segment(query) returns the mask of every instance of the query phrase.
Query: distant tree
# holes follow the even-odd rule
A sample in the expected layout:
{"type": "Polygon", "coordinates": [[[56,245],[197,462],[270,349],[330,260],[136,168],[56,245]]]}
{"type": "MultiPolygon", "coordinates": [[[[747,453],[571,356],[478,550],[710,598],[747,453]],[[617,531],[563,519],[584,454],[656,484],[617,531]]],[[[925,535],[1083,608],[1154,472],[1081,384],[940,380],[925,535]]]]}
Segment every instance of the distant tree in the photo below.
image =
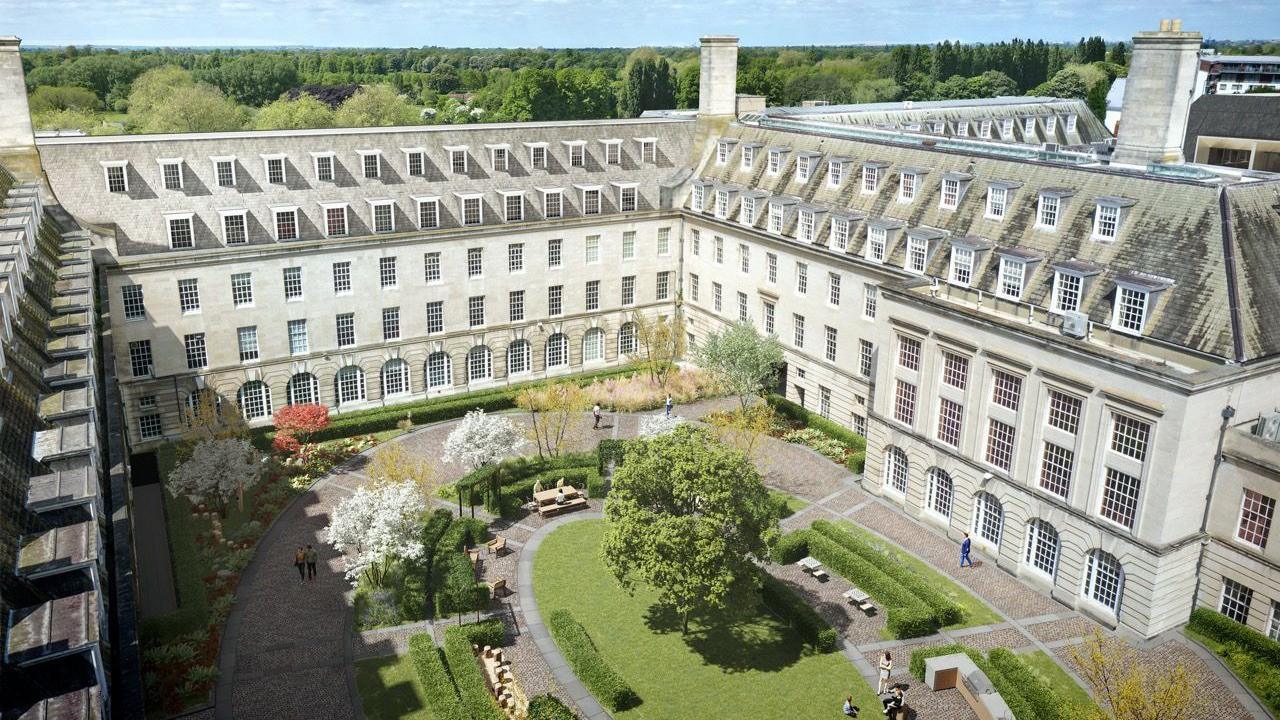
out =
{"type": "Polygon", "coordinates": [[[448,64],[443,64],[434,67],[429,73],[427,84],[432,90],[442,94],[456,91],[459,87],[459,74],[457,68],[448,64]]]}
{"type": "Polygon", "coordinates": [[[63,78],[66,84],[75,85],[90,89],[101,99],[105,101],[114,93],[122,95],[128,92],[128,88],[144,70],[139,62],[120,54],[95,54],[78,57],[65,66],[63,78]]]}
{"type": "Polygon", "coordinates": [[[1128,50],[1127,45],[1123,42],[1117,42],[1112,47],[1107,57],[1107,61],[1115,65],[1124,66],[1128,66],[1128,50]]]}
{"type": "Polygon", "coordinates": [[[237,498],[240,511],[244,510],[243,493],[258,482],[261,474],[260,457],[247,440],[231,438],[205,440],[196,445],[188,459],[178,465],[167,478],[167,488],[174,497],[186,496],[194,503],[204,503],[215,508],[225,518],[228,504],[233,497],[237,498]]]}
{"type": "Polygon", "coordinates": [[[95,113],[76,109],[65,109],[32,113],[31,118],[34,127],[39,130],[79,130],[91,135],[111,135],[123,132],[122,128],[115,124],[108,125],[104,123],[101,116],[95,113]]]}
{"type": "Polygon", "coordinates": [[[1086,103],[1093,115],[1099,119],[1105,119],[1107,110],[1108,83],[1100,83],[1089,89],[1086,99],[1086,103]]]}
{"type": "Polygon", "coordinates": [[[774,336],[761,336],[750,321],[739,321],[718,332],[709,335],[694,349],[694,357],[699,366],[709,372],[738,397],[742,408],[747,408],[751,400],[767,391],[774,383],[778,367],[783,361],[782,346],[774,336]]]}
{"type": "Polygon", "coordinates": [[[236,439],[247,440],[249,436],[249,429],[238,406],[233,400],[222,398],[209,389],[198,391],[188,398],[188,402],[182,409],[180,413],[185,429],[180,442],[176,446],[175,453],[179,461],[185,460],[200,442],[217,439],[236,439]]]}
{"type": "Polygon", "coordinates": [[[887,78],[862,80],[854,86],[851,101],[855,103],[866,103],[891,101],[899,99],[902,93],[902,88],[894,80],[887,78]]]}
{"type": "Polygon", "coordinates": [[[651,380],[664,387],[670,374],[675,368],[675,362],[684,354],[686,338],[684,321],[682,316],[652,318],[642,313],[636,312],[630,317],[636,328],[636,351],[633,355],[640,358],[651,380]]]}
{"type": "Polygon", "coordinates": [[[100,108],[102,104],[98,97],[90,89],[74,86],[42,86],[36,88],[30,95],[28,99],[30,112],[34,114],[51,111],[70,110],[94,111],[100,108]]]}
{"type": "Polygon", "coordinates": [[[284,432],[295,436],[303,443],[307,443],[311,435],[324,429],[329,425],[329,410],[327,406],[317,403],[286,405],[273,414],[273,424],[277,433],[284,432]]]}
{"type": "Polygon", "coordinates": [[[560,119],[565,109],[565,102],[554,71],[539,69],[525,68],[515,74],[500,108],[496,111],[501,119],[513,121],[536,121],[560,119]]]}
{"type": "Polygon", "coordinates": [[[563,68],[556,71],[556,81],[560,96],[564,98],[565,106],[563,119],[600,119],[616,117],[617,97],[608,75],[602,70],[585,70],[577,68],[563,68]]]}
{"type": "Polygon", "coordinates": [[[211,72],[197,74],[198,79],[204,80],[217,86],[229,97],[240,103],[256,107],[280,97],[283,93],[296,85],[299,79],[294,63],[290,59],[274,53],[250,53],[235,58],[222,64],[211,72]]]}
{"type": "Polygon", "coordinates": [[[253,126],[257,129],[300,129],[333,127],[335,114],[327,104],[308,94],[301,94],[295,99],[280,99],[270,103],[257,112],[253,120],[253,126]]]}
{"type": "Polygon", "coordinates": [[[308,84],[290,90],[287,94],[288,99],[295,100],[304,95],[309,95],[319,100],[332,110],[336,110],[340,105],[359,91],[360,85],[354,84],[330,85],[308,84]]]}
{"type": "Polygon", "coordinates": [[[335,116],[335,126],[340,127],[367,127],[413,125],[419,123],[419,111],[412,105],[397,95],[393,89],[385,85],[372,85],[362,89],[340,106],[335,116]]]}
{"type": "Polygon", "coordinates": [[[677,74],[675,99],[677,108],[698,108],[699,101],[700,63],[694,58],[677,65],[676,74],[677,74]]]}
{"type": "Polygon", "coordinates": [[[513,453],[527,442],[509,418],[502,416],[490,416],[478,409],[467,413],[445,440],[443,462],[456,462],[471,471],[494,465],[494,470],[490,475],[490,497],[496,503],[499,496],[500,481],[499,477],[500,459],[513,453]]]}
{"type": "Polygon", "coordinates": [[[438,473],[430,461],[406,449],[404,443],[394,442],[381,445],[374,452],[365,473],[379,483],[395,483],[412,482],[426,500],[432,498],[438,481],[438,473]]]}
{"type": "Polygon", "coordinates": [[[640,582],[657,589],[659,603],[680,615],[683,634],[688,632],[690,616],[697,611],[725,608],[755,597],[756,563],[764,560],[779,534],[777,513],[761,478],[745,455],[722,446],[709,431],[685,424],[649,439],[637,439],[628,445],[625,463],[615,472],[605,513],[609,522],[601,545],[605,562],[619,582],[630,591],[640,582]]]}
{"type": "Polygon", "coordinates": [[[618,113],[620,117],[637,117],[645,110],[671,108],[675,106],[675,83],[670,65],[667,60],[650,48],[639,48],[631,54],[624,69],[622,89],[618,101],[618,113]]]}
{"type": "Polygon", "coordinates": [[[1061,98],[1072,98],[1083,99],[1087,97],[1089,88],[1084,79],[1078,71],[1072,68],[1064,68],[1047,81],[1031,91],[1033,95],[1061,98]]]}
{"type": "Polygon", "coordinates": [[[131,121],[135,123],[139,131],[145,133],[203,132],[225,131],[242,129],[247,121],[247,112],[225,96],[216,87],[200,84],[177,87],[145,113],[130,113],[131,121]]]}
{"type": "Polygon", "coordinates": [[[978,77],[984,85],[987,93],[980,97],[994,97],[1018,95],[1018,88],[1016,82],[1006,74],[997,70],[989,70],[984,72],[978,77]]]}
{"type": "Polygon", "coordinates": [[[136,126],[178,88],[191,87],[195,82],[190,72],[175,65],[165,65],[146,71],[133,82],[128,97],[130,119],[136,126]]]}
{"type": "Polygon", "coordinates": [[[517,394],[516,405],[530,414],[530,433],[536,445],[540,459],[547,456],[555,457],[560,454],[574,413],[587,409],[589,404],[584,389],[574,381],[564,381],[545,386],[526,388],[517,394]]]}

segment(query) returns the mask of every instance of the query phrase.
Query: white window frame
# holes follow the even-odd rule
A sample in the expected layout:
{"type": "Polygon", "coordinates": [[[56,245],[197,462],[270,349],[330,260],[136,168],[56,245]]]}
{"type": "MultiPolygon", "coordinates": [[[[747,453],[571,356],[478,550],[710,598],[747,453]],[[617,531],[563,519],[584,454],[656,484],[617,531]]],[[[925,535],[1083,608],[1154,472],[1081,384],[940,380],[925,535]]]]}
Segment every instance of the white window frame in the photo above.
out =
{"type": "Polygon", "coordinates": [[[490,161],[490,168],[492,172],[510,172],[510,152],[511,148],[510,144],[504,143],[499,143],[495,144],[486,144],[485,147],[489,151],[490,161]]]}
{"type": "Polygon", "coordinates": [[[427,167],[426,149],[422,147],[400,148],[400,149],[405,158],[405,175],[411,177],[420,177],[425,176],[427,167]],[[417,173],[413,171],[413,160],[415,155],[418,158],[420,169],[417,173]]]}
{"type": "Polygon", "coordinates": [[[600,139],[599,142],[604,146],[605,152],[604,165],[622,165],[622,139],[600,139]]]}
{"type": "Polygon", "coordinates": [[[287,154],[281,153],[271,153],[269,154],[259,154],[263,162],[264,175],[268,184],[288,185],[288,171],[287,154]],[[270,166],[273,161],[280,161],[281,177],[278,183],[271,180],[271,173],[270,166]]]}
{"type": "Polygon", "coordinates": [[[1095,209],[1091,240],[1106,242],[1114,242],[1118,237],[1124,212],[1123,208],[1118,205],[1107,203],[1097,203],[1095,209]],[[1103,233],[1104,225],[1103,214],[1105,210],[1108,214],[1115,213],[1109,220],[1111,229],[1110,234],[1103,233]]]}
{"type": "Polygon", "coordinates": [[[213,165],[213,171],[214,186],[221,188],[234,188],[238,187],[238,180],[235,156],[210,156],[209,159],[213,165]],[[228,185],[222,185],[220,181],[219,165],[223,163],[229,163],[231,174],[231,183],[228,185]]]}
{"type": "Polygon", "coordinates": [[[419,229],[424,230],[441,228],[440,196],[411,196],[415,203],[416,216],[415,221],[419,229]],[[423,207],[430,204],[434,209],[434,224],[428,225],[423,224],[423,207]]]}
{"type": "Polygon", "coordinates": [[[954,246],[952,248],[948,272],[948,282],[961,287],[969,287],[972,282],[976,257],[976,253],[973,248],[954,246]],[[962,268],[966,276],[961,278],[959,272],[962,268]]]}
{"type": "Polygon", "coordinates": [[[350,226],[348,212],[348,206],[346,202],[337,202],[329,203],[320,203],[321,211],[321,229],[325,237],[344,237],[348,235],[350,231],[350,226]],[[329,212],[332,210],[342,210],[342,233],[333,233],[329,225],[329,212]]]}
{"type": "Polygon", "coordinates": [[[868,224],[867,233],[864,249],[864,258],[872,263],[883,264],[887,257],[888,239],[888,228],[868,224]]]}
{"type": "Polygon", "coordinates": [[[640,163],[656,164],[657,161],[656,154],[657,137],[646,137],[642,138],[632,138],[639,145],[640,153],[640,163]]]}
{"type": "Polygon", "coordinates": [[[171,192],[182,192],[185,188],[185,182],[184,161],[182,157],[176,158],[161,158],[156,161],[160,170],[160,186],[163,190],[171,192]],[[176,167],[176,173],[177,187],[169,187],[168,176],[168,169],[171,167],[176,167]]]}
{"type": "Polygon", "coordinates": [[[248,217],[247,209],[235,208],[237,209],[223,209],[218,211],[220,217],[220,221],[222,232],[222,237],[224,245],[242,245],[248,243],[248,217]],[[229,235],[227,220],[231,217],[240,217],[243,226],[244,234],[244,239],[232,242],[229,235]]]}
{"type": "Polygon", "coordinates": [[[1009,257],[1000,257],[996,283],[995,294],[999,297],[1020,302],[1026,289],[1027,271],[1027,262],[1009,257]],[[1007,275],[1012,279],[1013,275],[1008,275],[1007,271],[1011,272],[1017,269],[1017,288],[1018,292],[1014,294],[1007,292],[1005,280],[1007,275]]]}
{"type": "Polygon", "coordinates": [[[602,214],[602,192],[603,186],[597,185],[577,185],[581,193],[581,212],[582,216],[598,215],[602,214]],[[589,198],[594,198],[594,210],[592,205],[589,201],[589,198]]]}
{"type": "Polygon", "coordinates": [[[545,142],[525,142],[524,144],[529,151],[528,160],[530,169],[548,170],[549,143],[545,142]],[[539,155],[541,156],[540,162],[539,155]]]}
{"type": "Polygon", "coordinates": [[[542,212],[544,219],[549,219],[564,217],[564,192],[563,188],[537,188],[542,195],[542,212]],[[556,206],[554,214],[552,211],[550,200],[552,196],[556,197],[556,206]]]}
{"type": "Polygon", "coordinates": [[[954,210],[958,208],[962,193],[962,181],[957,178],[950,178],[944,177],[941,182],[940,189],[939,208],[946,210],[954,210]]]}
{"type": "Polygon", "coordinates": [[[585,152],[586,140],[567,140],[561,142],[566,148],[568,156],[568,167],[585,167],[585,152]]]}
{"type": "Polygon", "coordinates": [[[757,198],[753,196],[745,195],[740,199],[739,210],[739,223],[745,226],[753,226],[755,222],[757,214],[757,198]]]}
{"type": "Polygon", "coordinates": [[[639,183],[635,182],[614,182],[610,184],[615,186],[618,192],[617,201],[617,208],[619,212],[635,212],[638,208],[639,202],[639,196],[638,191],[639,183]]]}
{"type": "Polygon", "coordinates": [[[1081,312],[1085,283],[1085,277],[1081,274],[1055,269],[1053,288],[1050,311],[1056,313],[1081,312]],[[1063,301],[1064,293],[1064,284],[1069,277],[1071,282],[1076,283],[1074,303],[1072,307],[1064,307],[1063,301]]]}
{"type": "Polygon", "coordinates": [[[747,171],[752,170],[754,163],[754,158],[758,147],[754,145],[745,145],[741,148],[740,163],[740,169],[747,171]]]}
{"type": "Polygon", "coordinates": [[[911,274],[922,275],[926,273],[929,257],[929,242],[926,238],[914,237],[908,233],[906,245],[906,251],[904,259],[904,270],[911,274]]]}
{"type": "Polygon", "coordinates": [[[1050,231],[1056,231],[1061,222],[1063,209],[1063,197],[1056,195],[1050,195],[1041,193],[1038,199],[1036,212],[1035,229],[1050,231]],[[1053,223],[1045,223],[1046,214],[1052,204],[1053,223]]]}
{"type": "Polygon", "coordinates": [[[848,161],[844,160],[828,160],[827,186],[831,188],[839,188],[844,178],[844,169],[848,161]]]}
{"type": "Polygon", "coordinates": [[[524,219],[524,191],[518,190],[497,190],[498,194],[502,197],[502,203],[503,221],[508,223],[515,222],[522,222],[524,219]],[[511,197],[515,197],[519,199],[518,216],[512,217],[510,202],[511,197]]]}
{"type": "Polygon", "coordinates": [[[311,152],[313,173],[313,176],[317,182],[336,182],[336,154],[332,151],[325,151],[321,152],[311,152]],[[320,162],[321,158],[329,160],[329,178],[325,178],[321,177],[320,162]]]}
{"type": "Polygon", "coordinates": [[[484,225],[484,208],[483,193],[475,192],[454,192],[459,204],[459,224],[465,227],[472,227],[484,225]],[[477,206],[476,220],[473,222],[468,222],[467,211],[467,205],[470,200],[476,202],[477,206]]]}
{"type": "Polygon", "coordinates": [[[195,231],[194,218],[195,214],[190,212],[185,212],[181,213],[165,213],[163,216],[165,221],[166,235],[171,250],[194,249],[195,245],[195,231]],[[180,223],[185,221],[186,225],[186,230],[189,236],[187,239],[187,244],[180,246],[175,246],[174,223],[180,223]]]}
{"type": "Polygon", "coordinates": [[[984,218],[998,221],[1002,221],[1007,214],[1010,194],[1010,189],[1006,186],[993,184],[988,186],[987,200],[984,212],[984,218]],[[997,202],[997,195],[999,199],[997,202]]]}
{"type": "Polygon", "coordinates": [[[1117,284],[1111,322],[1111,330],[1130,335],[1140,336],[1144,334],[1146,327],[1146,323],[1150,316],[1153,302],[1153,295],[1150,291],[1121,284],[1117,284]],[[1125,325],[1121,323],[1122,311],[1126,304],[1124,300],[1126,293],[1132,295],[1135,299],[1140,297],[1142,301],[1142,316],[1141,325],[1136,329],[1125,325]]]}
{"type": "Polygon", "coordinates": [[[469,147],[465,145],[447,145],[442,147],[446,152],[449,162],[449,174],[454,175],[460,174],[466,176],[469,172],[469,147]],[[455,161],[459,152],[461,156],[461,171],[457,170],[455,161]]]}
{"type": "Polygon", "coordinates": [[[876,193],[879,189],[881,178],[881,169],[878,165],[864,164],[861,170],[861,178],[860,193],[864,195],[868,195],[876,193]]]}
{"type": "Polygon", "coordinates": [[[381,152],[377,150],[357,150],[356,152],[360,159],[361,179],[381,179],[381,152]],[[368,174],[369,170],[367,163],[369,156],[374,158],[373,176],[368,174]]]}
{"type": "Polygon", "coordinates": [[[990,139],[991,137],[992,122],[989,118],[984,120],[980,121],[978,129],[978,136],[982,139],[990,139]]]}
{"type": "Polygon", "coordinates": [[[829,240],[831,248],[842,252],[847,251],[849,246],[851,222],[848,218],[833,216],[830,223],[829,232],[829,240]]]}
{"type": "Polygon", "coordinates": [[[109,193],[129,193],[129,173],[128,171],[129,161],[124,160],[120,161],[100,161],[100,164],[104,171],[104,182],[109,193]],[[118,191],[111,190],[111,182],[110,171],[113,169],[120,169],[123,185],[123,189],[118,191]]]}
{"type": "Polygon", "coordinates": [[[917,173],[905,172],[900,173],[900,181],[897,198],[898,202],[905,203],[910,203],[915,199],[918,193],[921,175],[917,173]],[[910,177],[910,181],[906,180],[910,177]]]}
{"type": "Polygon", "coordinates": [[[271,218],[271,229],[273,238],[278,242],[285,242],[300,239],[300,233],[299,210],[297,206],[275,206],[270,208],[271,218]],[[285,213],[292,213],[293,217],[294,233],[295,237],[282,239],[279,235],[279,221],[278,216],[285,213]]]}

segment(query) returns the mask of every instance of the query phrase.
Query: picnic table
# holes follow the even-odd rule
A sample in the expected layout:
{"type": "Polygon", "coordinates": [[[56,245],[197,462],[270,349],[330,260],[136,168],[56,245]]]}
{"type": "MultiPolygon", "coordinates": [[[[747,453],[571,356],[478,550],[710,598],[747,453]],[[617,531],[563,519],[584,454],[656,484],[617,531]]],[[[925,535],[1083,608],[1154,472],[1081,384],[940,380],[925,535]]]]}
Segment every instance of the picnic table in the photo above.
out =
{"type": "Polygon", "coordinates": [[[822,568],[821,562],[811,556],[807,556],[796,562],[796,564],[801,567],[802,571],[809,573],[816,579],[821,581],[827,579],[828,575],[822,568]]]}
{"type": "Polygon", "coordinates": [[[561,488],[553,488],[534,494],[534,504],[539,514],[543,517],[587,506],[587,499],[581,495],[577,489],[572,486],[566,485],[561,488]],[[561,490],[563,490],[564,502],[556,502],[561,495],[561,490]]]}
{"type": "Polygon", "coordinates": [[[574,486],[566,485],[561,488],[552,488],[534,493],[533,497],[536,503],[540,506],[549,502],[554,502],[562,489],[566,501],[579,497],[579,492],[574,486]]]}
{"type": "Polygon", "coordinates": [[[842,594],[849,602],[865,611],[874,607],[870,601],[870,597],[866,592],[855,586],[842,594]]]}

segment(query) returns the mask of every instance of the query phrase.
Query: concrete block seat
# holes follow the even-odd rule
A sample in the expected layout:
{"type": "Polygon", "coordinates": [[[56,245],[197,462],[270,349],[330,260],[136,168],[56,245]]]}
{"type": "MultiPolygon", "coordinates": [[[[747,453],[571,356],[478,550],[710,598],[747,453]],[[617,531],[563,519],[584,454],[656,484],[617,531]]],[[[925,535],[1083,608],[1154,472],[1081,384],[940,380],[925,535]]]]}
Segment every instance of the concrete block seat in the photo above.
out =
{"type": "Polygon", "coordinates": [[[1013,713],[987,677],[966,654],[957,653],[949,655],[927,658],[924,680],[926,686],[935,691],[954,688],[959,690],[961,695],[980,720],[1014,720],[1013,713]]]}

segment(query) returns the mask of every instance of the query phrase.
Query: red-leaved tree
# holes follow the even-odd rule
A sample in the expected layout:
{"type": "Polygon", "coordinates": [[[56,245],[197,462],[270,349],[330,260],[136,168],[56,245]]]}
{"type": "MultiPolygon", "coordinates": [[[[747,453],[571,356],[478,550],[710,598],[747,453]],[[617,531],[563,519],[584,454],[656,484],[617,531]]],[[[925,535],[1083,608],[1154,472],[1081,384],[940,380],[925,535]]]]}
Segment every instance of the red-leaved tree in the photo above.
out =
{"type": "Polygon", "coordinates": [[[329,423],[329,411],[327,406],[319,404],[301,404],[285,406],[276,411],[273,418],[273,422],[277,432],[297,437],[302,443],[306,443],[311,435],[327,427],[329,423]]]}
{"type": "Polygon", "coordinates": [[[279,454],[287,456],[292,456],[298,453],[301,448],[301,443],[295,436],[286,431],[277,431],[272,441],[272,450],[279,454]]]}

